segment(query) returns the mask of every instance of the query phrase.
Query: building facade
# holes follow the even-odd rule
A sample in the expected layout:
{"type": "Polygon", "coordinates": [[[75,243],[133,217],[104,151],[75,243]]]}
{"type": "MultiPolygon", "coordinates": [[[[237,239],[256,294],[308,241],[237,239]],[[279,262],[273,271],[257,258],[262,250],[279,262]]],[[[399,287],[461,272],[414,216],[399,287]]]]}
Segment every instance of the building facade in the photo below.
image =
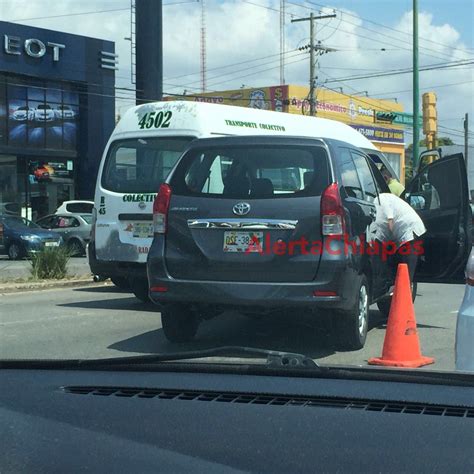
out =
{"type": "Polygon", "coordinates": [[[0,213],[16,213],[34,219],[54,211],[64,200],[93,198],[97,172],[103,150],[114,126],[115,106],[115,79],[116,57],[113,42],[10,23],[0,21],[0,33],[2,41],[0,49],[0,213]]]}
{"type": "MultiPolygon", "coordinates": [[[[376,112],[403,112],[403,105],[393,101],[350,95],[325,89],[318,89],[316,96],[316,113],[318,117],[331,119],[343,122],[353,127],[366,136],[380,150],[386,155],[393,168],[398,174],[402,182],[404,181],[405,155],[405,140],[403,126],[389,123],[377,123],[375,117],[376,112]]],[[[216,92],[193,95],[183,98],[191,100],[218,103],[291,113],[309,115],[309,88],[305,86],[293,85],[277,86],[216,92]]]]}

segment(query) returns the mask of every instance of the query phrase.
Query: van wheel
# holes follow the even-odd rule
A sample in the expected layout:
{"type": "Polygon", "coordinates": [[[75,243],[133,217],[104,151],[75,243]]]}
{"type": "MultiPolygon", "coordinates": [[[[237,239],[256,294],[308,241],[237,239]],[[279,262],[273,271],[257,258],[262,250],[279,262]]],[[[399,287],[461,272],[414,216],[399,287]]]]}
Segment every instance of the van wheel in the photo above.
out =
{"type": "MultiPolygon", "coordinates": [[[[388,320],[392,299],[391,295],[377,302],[377,306],[379,310],[382,314],[384,320],[388,320]]],[[[417,288],[417,282],[413,282],[412,287],[412,301],[414,302],[416,298],[417,288]]]]}
{"type": "Polygon", "coordinates": [[[138,278],[134,278],[130,280],[130,288],[132,292],[137,298],[143,302],[150,302],[149,294],[148,281],[147,279],[138,278]]]}
{"type": "Polygon", "coordinates": [[[353,308],[351,310],[342,312],[336,316],[335,325],[337,330],[334,335],[341,350],[358,350],[364,347],[368,331],[369,317],[369,287],[366,277],[362,275],[358,288],[357,298],[353,308]]]}
{"type": "Polygon", "coordinates": [[[170,342],[177,343],[188,342],[193,340],[197,332],[199,325],[199,321],[196,314],[192,312],[189,306],[181,304],[171,304],[163,308],[161,312],[161,318],[163,331],[166,337],[170,342]]]}
{"type": "Polygon", "coordinates": [[[127,277],[117,276],[113,276],[115,277],[110,277],[110,279],[115,286],[123,290],[130,290],[130,285],[129,281],[127,277]]]}

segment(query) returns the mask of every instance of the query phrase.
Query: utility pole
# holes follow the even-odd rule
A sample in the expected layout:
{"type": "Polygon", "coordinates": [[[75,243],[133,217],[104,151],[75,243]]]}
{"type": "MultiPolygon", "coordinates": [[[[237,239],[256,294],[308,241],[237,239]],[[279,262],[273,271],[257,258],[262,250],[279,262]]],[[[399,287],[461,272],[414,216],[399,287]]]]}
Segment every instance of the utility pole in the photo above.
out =
{"type": "Polygon", "coordinates": [[[207,57],[206,44],[206,9],[205,0],[201,0],[201,32],[200,43],[201,48],[200,52],[201,74],[201,88],[202,92],[206,92],[207,84],[207,68],[206,61],[207,57]]]}
{"type": "Polygon", "coordinates": [[[418,166],[419,150],[419,139],[420,135],[419,122],[419,75],[418,52],[418,0],[413,0],[413,155],[412,159],[413,165],[413,170],[416,172],[418,166]]]}
{"type": "MultiPolygon", "coordinates": [[[[469,149],[468,142],[469,124],[468,126],[469,114],[467,113],[465,114],[464,125],[464,146],[465,150],[464,154],[466,166],[466,169],[468,169],[468,153],[469,149]]],[[[469,175],[469,169],[468,171],[468,177],[469,175]]]]}
{"type": "Polygon", "coordinates": [[[285,65],[285,18],[286,13],[285,10],[285,0],[280,0],[280,85],[285,85],[285,71],[284,73],[285,65]]]}
{"type": "MultiPolygon", "coordinates": [[[[310,54],[310,79],[309,83],[310,87],[310,116],[315,116],[316,114],[315,91],[317,54],[322,54],[330,51],[334,51],[334,49],[324,47],[320,45],[316,46],[315,41],[316,31],[315,20],[322,19],[333,18],[337,16],[335,14],[314,16],[313,12],[311,12],[309,17],[304,18],[292,19],[291,22],[310,21],[310,42],[309,46],[310,54]]],[[[299,49],[307,49],[305,47],[299,49]]]]}
{"type": "Polygon", "coordinates": [[[136,0],[135,8],[136,22],[136,99],[137,105],[162,99],[163,91],[163,47],[162,24],[162,0],[136,0]]]}

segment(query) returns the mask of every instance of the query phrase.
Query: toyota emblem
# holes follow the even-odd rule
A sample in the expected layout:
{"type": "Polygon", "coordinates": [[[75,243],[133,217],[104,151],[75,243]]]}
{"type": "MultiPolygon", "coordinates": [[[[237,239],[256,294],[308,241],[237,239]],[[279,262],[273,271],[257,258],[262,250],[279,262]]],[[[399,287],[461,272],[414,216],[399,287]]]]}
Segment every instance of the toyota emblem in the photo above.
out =
{"type": "Polygon", "coordinates": [[[146,205],[144,201],[140,201],[138,205],[139,208],[141,209],[145,209],[146,207],[146,205]]]}
{"type": "Polygon", "coordinates": [[[245,202],[239,202],[233,206],[233,210],[234,214],[241,216],[248,214],[250,211],[251,205],[245,202]]]}

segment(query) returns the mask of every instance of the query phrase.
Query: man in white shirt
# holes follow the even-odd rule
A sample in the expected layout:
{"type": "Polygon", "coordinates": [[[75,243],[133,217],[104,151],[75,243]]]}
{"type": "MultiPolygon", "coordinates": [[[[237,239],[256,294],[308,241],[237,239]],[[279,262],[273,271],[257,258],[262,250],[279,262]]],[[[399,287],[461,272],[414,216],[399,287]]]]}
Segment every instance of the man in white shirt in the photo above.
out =
{"type": "Polygon", "coordinates": [[[383,193],[379,195],[380,204],[376,198],[375,203],[377,212],[375,223],[375,238],[384,244],[393,243],[396,247],[400,262],[408,265],[411,283],[413,282],[418,256],[423,249],[416,245],[419,237],[425,233],[426,229],[421,219],[414,209],[405,201],[393,194],[387,193],[383,193]]]}

